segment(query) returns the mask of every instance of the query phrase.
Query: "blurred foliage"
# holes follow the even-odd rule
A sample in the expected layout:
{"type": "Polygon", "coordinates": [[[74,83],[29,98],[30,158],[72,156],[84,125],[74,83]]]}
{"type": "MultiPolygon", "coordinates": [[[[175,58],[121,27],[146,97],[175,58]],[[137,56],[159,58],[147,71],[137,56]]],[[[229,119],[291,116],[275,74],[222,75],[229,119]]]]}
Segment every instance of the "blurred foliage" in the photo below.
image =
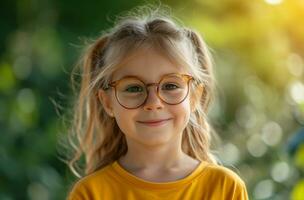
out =
{"type": "MultiPolygon", "coordinates": [[[[196,29],[202,33],[214,56],[216,78],[218,82],[218,97],[209,113],[212,123],[223,140],[219,148],[218,155],[226,166],[233,167],[247,183],[250,199],[290,199],[297,200],[304,199],[304,140],[293,147],[294,153],[287,151],[290,142],[304,126],[304,29],[302,21],[304,14],[304,0],[256,0],[252,1],[230,0],[193,0],[189,1],[173,0],[161,1],[172,7],[173,13],[187,25],[196,29]]],[[[0,4],[0,166],[0,200],[25,199],[39,200],[52,199],[64,199],[69,185],[73,179],[65,164],[59,160],[58,139],[64,132],[61,116],[72,100],[69,78],[69,73],[78,58],[84,38],[94,38],[103,30],[112,26],[115,15],[150,1],[92,1],[20,0],[16,1],[2,0],[0,4]]]]}

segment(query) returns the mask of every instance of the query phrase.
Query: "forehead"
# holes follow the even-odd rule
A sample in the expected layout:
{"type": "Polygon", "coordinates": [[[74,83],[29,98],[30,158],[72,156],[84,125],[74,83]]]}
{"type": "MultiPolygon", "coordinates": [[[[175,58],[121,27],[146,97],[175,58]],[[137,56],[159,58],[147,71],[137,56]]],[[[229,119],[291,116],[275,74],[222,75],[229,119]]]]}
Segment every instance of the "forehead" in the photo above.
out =
{"type": "Polygon", "coordinates": [[[153,48],[141,48],[136,50],[124,59],[119,66],[117,70],[113,73],[112,80],[117,80],[122,78],[126,76],[136,76],[143,80],[143,81],[152,82],[159,80],[163,75],[171,73],[187,73],[185,68],[170,59],[159,51],[153,48]]]}

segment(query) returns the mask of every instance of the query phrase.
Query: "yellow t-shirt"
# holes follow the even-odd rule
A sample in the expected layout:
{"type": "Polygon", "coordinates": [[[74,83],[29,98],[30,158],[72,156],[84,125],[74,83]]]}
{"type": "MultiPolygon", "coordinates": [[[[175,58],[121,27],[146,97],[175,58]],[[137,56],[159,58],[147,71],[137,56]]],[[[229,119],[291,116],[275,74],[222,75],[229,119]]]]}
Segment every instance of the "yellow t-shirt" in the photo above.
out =
{"type": "Polygon", "coordinates": [[[159,183],[147,181],[132,174],[121,167],[119,163],[116,161],[111,164],[79,180],[72,189],[67,200],[136,200],[146,199],[193,200],[248,200],[247,192],[245,184],[238,175],[229,169],[222,166],[207,163],[203,161],[197,168],[184,178],[176,181],[159,183]]]}

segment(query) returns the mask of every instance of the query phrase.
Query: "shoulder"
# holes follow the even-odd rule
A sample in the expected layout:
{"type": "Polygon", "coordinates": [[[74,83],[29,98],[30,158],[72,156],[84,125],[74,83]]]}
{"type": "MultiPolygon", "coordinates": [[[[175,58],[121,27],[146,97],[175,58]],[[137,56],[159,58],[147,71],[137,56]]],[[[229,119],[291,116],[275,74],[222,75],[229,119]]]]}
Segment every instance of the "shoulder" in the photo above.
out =
{"type": "Polygon", "coordinates": [[[110,169],[109,165],[92,173],[81,178],[75,182],[72,186],[68,196],[68,200],[78,200],[89,199],[93,196],[97,186],[99,187],[105,185],[109,178],[110,169]]]}
{"type": "Polygon", "coordinates": [[[95,184],[96,181],[101,182],[101,180],[104,180],[108,178],[109,174],[110,172],[111,174],[111,169],[110,165],[108,165],[104,167],[100,169],[99,169],[96,171],[81,178],[77,183],[79,184],[86,185],[95,184]]]}
{"type": "Polygon", "coordinates": [[[246,187],[245,183],[237,173],[230,169],[224,166],[213,164],[207,164],[200,178],[201,179],[201,183],[204,187],[205,188],[205,192],[208,191],[207,193],[211,196],[215,195],[220,194],[227,199],[229,199],[248,200],[248,196],[246,187]]]}
{"type": "Polygon", "coordinates": [[[205,178],[209,181],[208,182],[212,184],[213,183],[217,185],[223,185],[226,187],[241,188],[239,189],[246,188],[245,183],[239,175],[235,172],[227,167],[220,165],[212,164],[208,164],[205,168],[204,173],[203,173],[205,178]]]}

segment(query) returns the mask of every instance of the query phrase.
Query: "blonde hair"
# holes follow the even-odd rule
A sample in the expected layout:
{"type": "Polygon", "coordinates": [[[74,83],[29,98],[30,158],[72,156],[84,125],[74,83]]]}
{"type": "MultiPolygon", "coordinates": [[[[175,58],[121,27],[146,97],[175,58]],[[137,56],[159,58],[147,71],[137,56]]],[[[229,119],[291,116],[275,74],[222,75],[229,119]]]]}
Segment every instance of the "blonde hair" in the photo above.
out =
{"type": "Polygon", "coordinates": [[[106,87],[111,80],[111,76],[118,67],[119,63],[131,52],[145,45],[152,46],[171,59],[185,67],[192,75],[198,84],[193,84],[190,91],[197,91],[199,88],[201,92],[191,92],[192,99],[197,102],[195,109],[191,114],[189,122],[183,133],[182,140],[182,150],[187,154],[193,158],[206,161],[212,163],[216,163],[215,156],[211,153],[210,146],[212,127],[208,122],[206,114],[213,98],[214,81],[212,69],[212,60],[207,46],[199,34],[195,31],[178,24],[165,9],[155,8],[147,8],[146,6],[119,18],[112,29],[105,32],[97,39],[87,46],[79,63],[73,70],[80,70],[81,76],[81,83],[79,93],[73,108],[73,119],[68,139],[73,151],[67,162],[69,167],[76,176],[80,177],[91,173],[111,163],[116,160],[127,152],[127,145],[125,137],[118,126],[114,118],[108,116],[98,98],[98,89],[106,87]]]}

